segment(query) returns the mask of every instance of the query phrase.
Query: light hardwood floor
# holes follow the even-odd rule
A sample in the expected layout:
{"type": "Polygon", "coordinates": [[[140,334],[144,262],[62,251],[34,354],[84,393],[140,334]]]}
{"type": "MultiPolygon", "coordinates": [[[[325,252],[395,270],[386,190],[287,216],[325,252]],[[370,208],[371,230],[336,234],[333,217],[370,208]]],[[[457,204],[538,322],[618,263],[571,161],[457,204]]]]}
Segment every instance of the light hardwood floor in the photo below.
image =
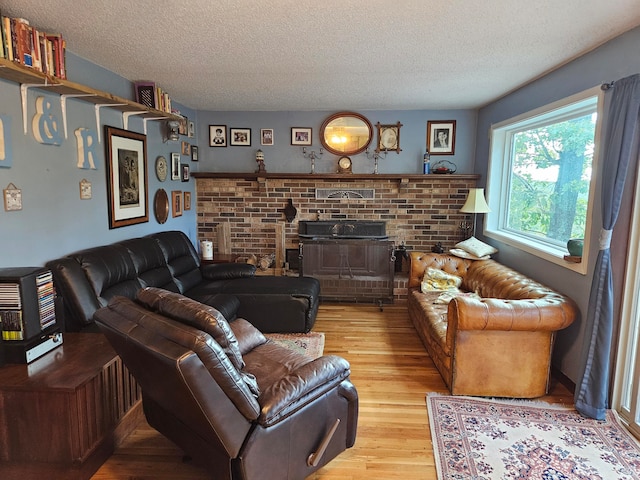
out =
{"type": "MultiPolygon", "coordinates": [[[[325,354],[337,354],[351,362],[351,378],[359,393],[359,414],[356,444],[308,478],[314,480],[429,480],[436,479],[436,474],[425,399],[426,392],[447,393],[444,383],[417,336],[411,323],[404,305],[385,306],[383,311],[372,305],[338,304],[322,304],[313,331],[325,332],[325,354]]],[[[193,480],[210,479],[206,471],[182,462],[181,452],[171,443],[151,428],[143,421],[92,478],[92,480],[193,480]]],[[[571,405],[574,398],[566,387],[554,380],[549,395],[540,400],[571,405]]]]}

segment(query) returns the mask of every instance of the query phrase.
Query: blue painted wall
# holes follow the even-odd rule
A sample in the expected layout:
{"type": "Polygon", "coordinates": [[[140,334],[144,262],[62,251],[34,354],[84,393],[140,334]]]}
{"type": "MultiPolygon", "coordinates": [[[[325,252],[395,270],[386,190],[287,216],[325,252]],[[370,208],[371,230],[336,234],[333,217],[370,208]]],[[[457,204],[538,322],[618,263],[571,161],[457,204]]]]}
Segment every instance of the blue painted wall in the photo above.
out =
{"type": "MultiPolygon", "coordinates": [[[[484,175],[480,183],[484,185],[488,164],[489,140],[488,136],[490,125],[604,83],[609,82],[640,72],[640,27],[620,36],[538,80],[479,110],[475,172],[484,175]]],[[[575,382],[580,372],[580,359],[584,330],[584,324],[597,252],[592,251],[589,260],[589,270],[587,275],[582,275],[545,261],[502,243],[491,240],[499,249],[498,260],[570,296],[577,302],[582,313],[580,320],[558,334],[555,352],[555,362],[567,376],[575,382]]],[[[598,245],[599,227],[602,223],[600,207],[600,185],[597,186],[598,193],[592,232],[591,245],[598,245]]],[[[628,213],[620,216],[615,230],[625,232],[630,220],[628,213]]],[[[623,243],[626,238],[620,238],[618,242],[623,243]]],[[[600,169],[606,163],[601,160],[600,169]]]]}

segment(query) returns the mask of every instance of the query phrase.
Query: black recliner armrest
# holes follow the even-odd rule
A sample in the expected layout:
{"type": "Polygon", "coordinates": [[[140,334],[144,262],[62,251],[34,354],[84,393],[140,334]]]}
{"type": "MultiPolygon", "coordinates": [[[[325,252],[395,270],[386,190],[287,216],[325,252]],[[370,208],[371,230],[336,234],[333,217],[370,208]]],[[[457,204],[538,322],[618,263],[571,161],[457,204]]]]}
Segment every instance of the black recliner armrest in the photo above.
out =
{"type": "Polygon", "coordinates": [[[200,266],[201,273],[204,278],[208,280],[227,280],[239,278],[253,277],[255,273],[256,269],[255,265],[243,263],[221,263],[219,264],[209,264],[200,266]]]}

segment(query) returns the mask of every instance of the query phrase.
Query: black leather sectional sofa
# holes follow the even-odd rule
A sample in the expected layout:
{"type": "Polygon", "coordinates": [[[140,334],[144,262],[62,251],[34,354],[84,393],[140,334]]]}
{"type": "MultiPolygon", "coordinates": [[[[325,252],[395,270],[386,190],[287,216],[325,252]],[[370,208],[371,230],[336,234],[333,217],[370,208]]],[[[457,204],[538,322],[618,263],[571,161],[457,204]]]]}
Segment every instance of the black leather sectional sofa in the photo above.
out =
{"type": "Polygon", "coordinates": [[[47,262],[46,267],[52,270],[57,294],[62,298],[63,312],[57,312],[63,318],[65,331],[79,331],[95,328],[93,316],[98,309],[107,305],[114,296],[122,296],[133,299],[142,287],[156,287],[179,293],[205,304],[215,307],[231,322],[236,316],[246,319],[262,332],[309,332],[314,325],[319,303],[320,285],[316,279],[309,277],[289,277],[255,276],[256,267],[248,264],[200,264],[199,256],[189,238],[182,231],[165,231],[104,246],[95,247],[47,262]]]}

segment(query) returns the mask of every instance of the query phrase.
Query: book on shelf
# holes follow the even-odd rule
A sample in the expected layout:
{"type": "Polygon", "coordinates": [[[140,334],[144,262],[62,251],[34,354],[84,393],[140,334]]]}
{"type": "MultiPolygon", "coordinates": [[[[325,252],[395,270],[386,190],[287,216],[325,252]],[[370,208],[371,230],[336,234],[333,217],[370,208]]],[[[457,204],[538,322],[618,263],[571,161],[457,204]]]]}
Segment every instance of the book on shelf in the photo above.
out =
{"type": "Polygon", "coordinates": [[[44,32],[31,25],[28,20],[21,18],[11,18],[0,13],[0,57],[40,72],[63,79],[67,79],[65,57],[66,43],[61,34],[44,32]]]}

